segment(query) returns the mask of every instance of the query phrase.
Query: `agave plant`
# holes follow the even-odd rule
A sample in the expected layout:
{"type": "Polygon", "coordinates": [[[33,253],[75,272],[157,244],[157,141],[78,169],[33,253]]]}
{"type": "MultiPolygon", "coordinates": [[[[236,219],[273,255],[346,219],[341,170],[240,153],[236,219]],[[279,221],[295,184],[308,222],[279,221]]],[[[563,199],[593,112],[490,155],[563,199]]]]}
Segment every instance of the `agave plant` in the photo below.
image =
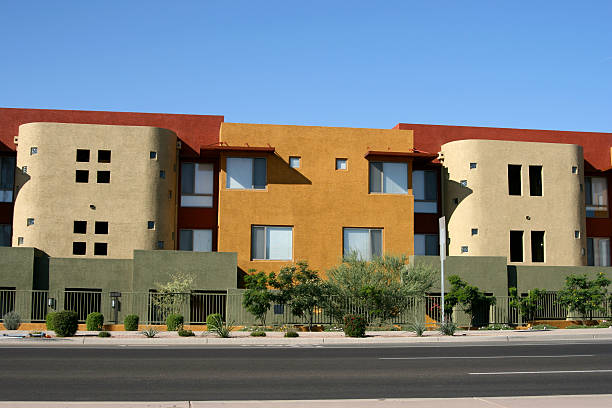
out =
{"type": "Polygon", "coordinates": [[[141,333],[146,337],[149,338],[154,338],[159,332],[158,330],[153,327],[148,327],[141,331],[141,333]]]}

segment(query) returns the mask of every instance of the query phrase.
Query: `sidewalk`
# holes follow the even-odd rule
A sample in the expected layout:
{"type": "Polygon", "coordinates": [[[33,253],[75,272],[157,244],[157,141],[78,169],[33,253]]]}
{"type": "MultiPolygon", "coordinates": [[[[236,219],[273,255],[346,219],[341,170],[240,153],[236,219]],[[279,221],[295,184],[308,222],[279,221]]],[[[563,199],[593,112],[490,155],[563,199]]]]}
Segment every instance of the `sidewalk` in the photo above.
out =
{"type": "Polygon", "coordinates": [[[75,337],[65,338],[19,338],[14,336],[27,336],[27,331],[0,331],[0,346],[5,345],[67,346],[90,345],[98,346],[143,345],[186,346],[215,345],[219,346],[302,345],[371,345],[392,344],[413,345],[435,343],[446,345],[479,342],[490,342],[494,343],[567,341],[612,340],[612,328],[605,329],[562,329],[542,331],[516,330],[488,331],[459,331],[453,336],[443,336],[437,331],[426,331],[422,337],[416,337],[414,333],[402,331],[369,331],[366,338],[346,338],[342,332],[300,332],[299,338],[285,338],[283,332],[267,332],[267,337],[250,337],[249,332],[232,332],[232,338],[223,339],[207,332],[196,332],[196,337],[180,337],[174,332],[161,332],[154,338],[146,338],[138,332],[112,332],[111,338],[98,338],[96,332],[79,331],[75,337]]]}

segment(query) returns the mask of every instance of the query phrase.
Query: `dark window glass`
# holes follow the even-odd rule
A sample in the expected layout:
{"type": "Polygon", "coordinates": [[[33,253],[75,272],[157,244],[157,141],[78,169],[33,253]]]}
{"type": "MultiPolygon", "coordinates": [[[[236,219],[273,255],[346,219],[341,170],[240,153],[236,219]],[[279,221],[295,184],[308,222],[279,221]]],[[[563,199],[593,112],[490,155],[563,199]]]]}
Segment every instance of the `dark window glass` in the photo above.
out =
{"type": "Polygon", "coordinates": [[[193,230],[180,229],[179,234],[179,250],[189,251],[193,251],[193,230]]]}
{"type": "Polygon", "coordinates": [[[109,150],[98,150],[98,162],[101,163],[110,163],[111,161],[111,151],[109,150]]]}
{"type": "Polygon", "coordinates": [[[542,166],[529,166],[530,191],[530,196],[542,196],[542,166]]]}
{"type": "Polygon", "coordinates": [[[510,262],[523,262],[523,231],[510,231],[510,262]]]}
{"type": "Polygon", "coordinates": [[[12,226],[9,224],[0,224],[0,246],[9,247],[11,246],[11,234],[12,226]]]}
{"type": "Polygon", "coordinates": [[[426,235],[425,236],[425,255],[439,255],[439,236],[437,235],[432,235],[428,234],[426,235]]]}
{"type": "Polygon", "coordinates": [[[383,163],[379,162],[370,162],[370,170],[369,185],[370,183],[369,192],[372,193],[382,193],[382,183],[383,163]]]}
{"type": "Polygon", "coordinates": [[[594,258],[594,242],[592,238],[587,238],[587,265],[589,266],[593,266],[595,265],[594,258]]]}
{"type": "Polygon", "coordinates": [[[425,191],[425,200],[430,201],[436,201],[437,199],[438,186],[437,183],[437,175],[435,171],[424,171],[425,191]]]}
{"type": "Polygon", "coordinates": [[[521,195],[521,165],[508,165],[508,177],[509,195],[521,195]]]}
{"type": "Polygon", "coordinates": [[[587,205],[591,205],[593,204],[592,195],[592,184],[591,177],[585,177],[585,188],[586,186],[585,193],[585,204],[587,205]]]}
{"type": "Polygon", "coordinates": [[[182,163],[181,168],[181,192],[184,194],[194,194],[195,174],[195,163],[182,163]]]}
{"type": "Polygon", "coordinates": [[[252,227],[252,244],[251,242],[252,251],[251,255],[252,259],[265,259],[265,227],[252,227]]]}
{"type": "Polygon", "coordinates": [[[90,150],[86,149],[77,149],[76,154],[76,161],[79,162],[89,162],[90,160],[90,150]]]}
{"type": "Polygon", "coordinates": [[[87,226],[87,221],[74,221],[74,226],[73,233],[82,234],[86,234],[87,226]]]}
{"type": "Polygon", "coordinates": [[[110,171],[98,171],[97,174],[97,183],[110,183],[110,171]]]}
{"type": "Polygon", "coordinates": [[[382,256],[382,230],[378,229],[372,229],[371,231],[370,229],[371,249],[371,254],[372,258],[382,256]]]}
{"type": "Polygon", "coordinates": [[[107,243],[94,243],[94,255],[101,255],[106,256],[107,254],[107,243]]]}
{"type": "Polygon", "coordinates": [[[14,182],[15,163],[16,157],[0,157],[0,190],[13,190],[14,182]]]}
{"type": "Polygon", "coordinates": [[[108,234],[108,222],[100,221],[96,221],[95,224],[95,234],[108,234]]]}
{"type": "Polygon", "coordinates": [[[86,243],[84,242],[73,242],[73,255],[85,255],[86,253],[86,243]]]}
{"type": "Polygon", "coordinates": [[[267,179],[266,171],[267,173],[266,162],[266,158],[254,158],[253,177],[253,189],[266,189],[267,179]]]}
{"type": "Polygon", "coordinates": [[[531,244],[532,258],[532,262],[544,262],[544,231],[531,231],[531,244]]]}
{"type": "Polygon", "coordinates": [[[76,170],[76,182],[79,183],[88,183],[88,179],[89,171],[87,170],[76,170]]]}

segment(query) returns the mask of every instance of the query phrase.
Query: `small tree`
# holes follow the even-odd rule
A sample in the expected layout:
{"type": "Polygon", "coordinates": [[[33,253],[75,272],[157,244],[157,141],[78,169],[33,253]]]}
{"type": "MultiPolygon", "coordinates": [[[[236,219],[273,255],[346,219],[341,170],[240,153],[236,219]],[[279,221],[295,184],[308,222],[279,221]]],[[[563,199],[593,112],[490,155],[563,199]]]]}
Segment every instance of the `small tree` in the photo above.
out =
{"type": "Polygon", "coordinates": [[[324,293],[321,279],[318,274],[318,271],[309,269],[307,261],[300,261],[296,265],[286,266],[281,269],[278,275],[271,272],[268,279],[271,287],[279,291],[271,295],[275,302],[288,305],[295,316],[304,317],[308,320],[309,330],[312,330],[313,321],[316,308],[321,304],[324,293]]]}
{"type": "Polygon", "coordinates": [[[165,320],[168,314],[173,313],[180,313],[182,305],[187,301],[195,279],[193,275],[180,271],[176,271],[169,274],[168,280],[165,284],[156,283],[157,289],[157,293],[152,294],[151,299],[152,304],[159,310],[161,320],[165,320]]]}
{"type": "Polygon", "coordinates": [[[585,275],[570,275],[566,277],[565,286],[558,294],[557,300],[559,304],[567,308],[571,311],[574,311],[581,315],[583,321],[586,320],[587,315],[591,316],[594,311],[606,312],[603,304],[607,294],[607,288],[611,282],[603,273],[599,273],[595,279],[591,280],[585,275]]]}
{"type": "Polygon", "coordinates": [[[252,269],[244,278],[246,289],[243,294],[242,305],[259,321],[262,326],[265,326],[266,315],[271,307],[272,295],[268,288],[268,278],[265,272],[257,272],[252,269]]]}
{"type": "Polygon", "coordinates": [[[464,311],[470,316],[470,325],[474,325],[474,316],[478,308],[485,307],[495,304],[495,298],[486,295],[475,286],[470,285],[465,281],[461,279],[458,275],[451,275],[447,278],[451,285],[451,290],[445,297],[445,308],[448,310],[452,310],[452,308],[458,304],[460,304],[464,307],[464,311]]]}
{"type": "Polygon", "coordinates": [[[512,287],[509,288],[510,306],[516,308],[526,321],[530,321],[534,320],[536,312],[542,308],[539,302],[545,291],[537,288],[528,291],[527,297],[519,297],[517,293],[517,288],[512,287]]]}

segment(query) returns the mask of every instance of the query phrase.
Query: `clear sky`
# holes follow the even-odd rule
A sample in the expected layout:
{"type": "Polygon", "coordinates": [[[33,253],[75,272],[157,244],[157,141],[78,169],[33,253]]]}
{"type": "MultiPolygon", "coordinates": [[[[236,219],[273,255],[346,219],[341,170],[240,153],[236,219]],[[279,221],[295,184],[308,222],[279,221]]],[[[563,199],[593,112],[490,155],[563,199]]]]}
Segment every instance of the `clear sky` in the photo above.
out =
{"type": "Polygon", "coordinates": [[[222,114],[228,122],[391,128],[398,122],[612,132],[612,1],[490,1],[289,1],[173,1],[27,1],[0,1],[0,107],[17,107],[206,114],[222,114]]]}

